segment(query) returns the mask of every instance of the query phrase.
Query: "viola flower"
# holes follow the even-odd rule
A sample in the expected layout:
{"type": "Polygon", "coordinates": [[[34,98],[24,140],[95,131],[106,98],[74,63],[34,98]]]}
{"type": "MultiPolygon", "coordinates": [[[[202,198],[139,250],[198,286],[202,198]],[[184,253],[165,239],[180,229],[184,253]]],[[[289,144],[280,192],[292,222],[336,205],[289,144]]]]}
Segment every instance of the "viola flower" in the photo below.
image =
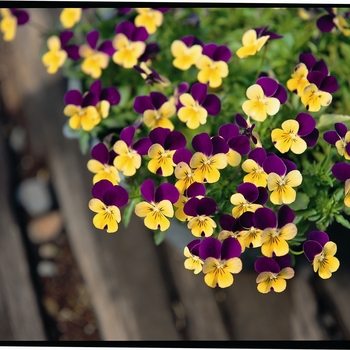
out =
{"type": "Polygon", "coordinates": [[[290,150],[296,154],[300,154],[304,152],[308,147],[313,147],[316,143],[318,138],[319,132],[315,127],[316,126],[316,122],[312,116],[304,112],[298,114],[295,120],[287,120],[282,123],[282,129],[275,128],[271,133],[271,137],[275,147],[282,153],[286,153],[290,150]]]}
{"type": "Polygon", "coordinates": [[[84,58],[81,65],[81,68],[84,73],[91,76],[92,78],[96,79],[100,77],[102,73],[102,69],[107,68],[110,58],[115,51],[112,46],[111,40],[107,40],[103,42],[97,48],[97,44],[100,34],[98,30],[93,30],[86,35],[86,39],[89,44],[84,44],[80,46],[79,51],[80,57],[84,58]]]}
{"type": "Polygon", "coordinates": [[[96,125],[100,123],[101,118],[96,106],[98,102],[98,97],[94,94],[89,92],[83,96],[78,90],[70,90],[65,94],[64,99],[66,106],[63,112],[66,116],[70,117],[69,121],[69,125],[72,129],[77,130],[81,128],[86,131],[92,130],[96,125]]]}
{"type": "Polygon", "coordinates": [[[238,186],[236,194],[233,194],[230,198],[230,202],[235,206],[232,210],[232,215],[234,218],[238,218],[244,213],[248,211],[255,212],[258,208],[262,208],[264,203],[266,203],[268,199],[268,195],[267,190],[263,187],[257,187],[253,184],[248,182],[242,184],[238,186]]]}
{"type": "Polygon", "coordinates": [[[193,175],[194,181],[201,183],[205,182],[214,183],[218,181],[220,177],[219,169],[224,169],[227,165],[227,159],[226,155],[229,149],[226,141],[219,136],[215,136],[211,139],[208,133],[202,133],[195,136],[192,141],[192,146],[195,152],[190,161],[190,167],[195,170],[193,175]]]}
{"type": "Polygon", "coordinates": [[[236,51],[236,55],[240,58],[245,58],[249,56],[252,56],[259,52],[268,40],[272,40],[282,38],[282,36],[272,32],[267,31],[268,26],[263,27],[251,29],[244,33],[242,40],[243,47],[242,47],[236,51]]]}
{"type": "Polygon", "coordinates": [[[176,112],[176,108],[174,104],[170,101],[168,101],[167,97],[163,94],[159,92],[152,91],[149,96],[138,96],[135,98],[133,107],[136,112],[143,115],[143,121],[146,126],[152,128],[152,130],[159,127],[171,129],[169,130],[174,130],[174,124],[169,120],[176,112]]]}
{"type": "Polygon", "coordinates": [[[162,88],[170,85],[170,81],[165,77],[158,74],[153,67],[148,67],[146,63],[145,62],[141,62],[140,66],[134,66],[134,69],[140,73],[142,78],[145,79],[146,84],[149,85],[158,87],[162,88]]]}
{"type": "Polygon", "coordinates": [[[162,183],[156,190],[153,180],[148,179],[142,183],[140,190],[143,197],[146,201],[138,203],[135,208],[135,214],[139,217],[144,217],[144,223],[146,227],[152,230],[160,229],[162,231],[166,231],[170,226],[170,222],[166,217],[173,217],[174,213],[173,206],[172,204],[178,201],[179,193],[175,186],[169,183],[162,183]]]}
{"type": "Polygon", "coordinates": [[[293,187],[299,186],[302,181],[302,176],[300,172],[296,168],[294,163],[293,169],[289,169],[283,161],[279,157],[275,156],[270,156],[265,159],[263,166],[264,170],[268,175],[268,188],[271,192],[270,199],[272,203],[278,205],[285,204],[289,204],[294,202],[296,197],[296,192],[293,187]]]}
{"type": "Polygon", "coordinates": [[[253,218],[254,214],[253,212],[247,211],[241,215],[239,219],[239,224],[243,227],[241,230],[240,235],[242,238],[242,251],[246,248],[252,248],[261,247],[262,243],[262,238],[261,240],[263,230],[260,229],[254,226],[253,218]]]}
{"type": "Polygon", "coordinates": [[[243,236],[242,232],[243,228],[241,225],[239,220],[235,218],[228,214],[224,214],[220,217],[219,221],[221,228],[222,226],[222,231],[218,234],[218,239],[222,241],[228,238],[229,237],[233,237],[238,240],[241,246],[242,252],[243,253],[245,249],[245,246],[243,240],[243,236]]]}
{"type": "Polygon", "coordinates": [[[193,176],[194,172],[189,165],[191,159],[193,155],[191,151],[186,148],[180,148],[174,153],[173,160],[176,165],[174,172],[175,176],[178,180],[175,184],[181,194],[194,182],[193,176]]]}
{"type": "Polygon", "coordinates": [[[69,58],[75,61],[77,61],[81,59],[81,57],[79,53],[79,46],[75,44],[69,44],[69,41],[73,38],[74,34],[73,31],[67,30],[63,30],[59,35],[60,45],[62,49],[66,51],[69,58]]]}
{"type": "Polygon", "coordinates": [[[142,62],[146,62],[144,63],[149,64],[156,59],[157,54],[160,52],[160,48],[158,44],[155,42],[151,43],[146,44],[146,47],[144,53],[139,57],[139,61],[142,62]]]}
{"type": "Polygon", "coordinates": [[[171,102],[175,104],[177,112],[183,105],[180,103],[179,98],[180,96],[185,93],[189,90],[189,84],[185,82],[183,82],[178,85],[175,85],[173,94],[169,99],[170,103],[171,102]]]}
{"type": "Polygon", "coordinates": [[[266,187],[267,185],[268,174],[264,171],[263,164],[267,157],[266,151],[260,147],[249,152],[248,159],[242,163],[242,168],[244,172],[249,173],[243,177],[244,183],[248,182],[253,184],[258,187],[266,187]]]}
{"type": "Polygon", "coordinates": [[[13,8],[0,8],[0,13],[3,18],[0,22],[0,30],[4,35],[3,37],[4,41],[11,41],[15,38],[17,26],[26,24],[29,20],[29,14],[25,10],[13,8]]]}
{"type": "Polygon", "coordinates": [[[202,48],[203,44],[200,40],[193,36],[187,36],[175,41],[171,44],[171,53],[174,58],[173,62],[172,62],[175,67],[183,71],[187,70],[198,61],[202,54],[202,48]]]}
{"type": "Polygon", "coordinates": [[[199,246],[201,241],[199,240],[194,240],[189,243],[184,249],[184,254],[187,259],[185,260],[184,265],[186,269],[190,270],[194,270],[194,274],[199,274],[202,270],[203,260],[199,258],[199,246]]]}
{"type": "Polygon", "coordinates": [[[117,64],[127,69],[132,68],[137,64],[139,58],[144,52],[146,48],[145,41],[148,39],[149,35],[144,27],[136,27],[132,22],[128,21],[124,21],[116,26],[116,35],[112,41],[114,49],[116,50],[112,57],[113,61],[117,64]]]}
{"type": "Polygon", "coordinates": [[[151,146],[151,142],[148,137],[138,139],[134,144],[133,141],[136,131],[135,127],[130,126],[123,129],[120,134],[120,140],[116,141],[113,147],[113,149],[116,154],[116,156],[113,162],[115,168],[122,172],[126,176],[131,176],[135,174],[137,169],[139,169],[141,165],[141,156],[148,155],[148,150],[151,146]]]}
{"type": "Polygon", "coordinates": [[[226,288],[233,284],[234,280],[233,274],[239,273],[242,269],[242,261],[238,257],[241,253],[241,247],[238,241],[234,237],[229,237],[221,243],[219,240],[212,237],[208,237],[203,239],[199,247],[199,257],[204,260],[203,271],[205,275],[204,280],[207,285],[212,288],[218,286],[221,288],[226,288]]]}
{"type": "Polygon", "coordinates": [[[335,131],[326,131],[323,136],[324,140],[328,143],[332,145],[335,145],[339,154],[345,158],[346,160],[350,160],[350,132],[345,124],[339,122],[334,124],[335,131]]]}
{"type": "Polygon", "coordinates": [[[262,242],[261,251],[264,256],[271,257],[275,255],[279,257],[288,254],[289,248],[287,241],[293,239],[297,233],[297,227],[293,223],[295,216],[292,210],[288,206],[284,205],[278,210],[277,219],[275,212],[268,208],[258,208],[254,214],[253,219],[254,226],[262,230],[262,242]]]}
{"type": "Polygon", "coordinates": [[[148,168],[150,172],[164,176],[169,176],[173,174],[175,165],[173,161],[173,156],[175,151],[186,146],[186,138],[181,132],[177,131],[171,131],[168,129],[159,127],[152,130],[149,135],[149,138],[152,143],[148,151],[148,155],[151,159],[148,164],[148,168]]]}
{"type": "Polygon", "coordinates": [[[346,19],[348,19],[350,15],[350,11],[346,11],[343,15],[339,14],[338,13],[338,9],[336,8],[325,8],[325,10],[329,13],[324,15],[319,18],[318,19],[316,23],[317,27],[323,32],[326,33],[331,32],[333,28],[337,27],[345,36],[350,36],[350,26],[346,19]]]}
{"type": "Polygon", "coordinates": [[[115,233],[118,229],[118,224],[121,220],[120,208],[126,205],[129,199],[127,191],[122,187],[118,185],[114,186],[110,181],[106,180],[101,180],[94,185],[92,189],[92,194],[94,198],[90,200],[89,205],[90,210],[97,213],[93,219],[93,223],[96,228],[107,231],[107,233],[115,233]]]}
{"type": "Polygon", "coordinates": [[[175,216],[178,220],[183,222],[188,221],[192,218],[192,216],[185,214],[184,209],[185,204],[192,198],[196,198],[200,199],[204,197],[206,192],[206,189],[204,185],[199,183],[194,182],[181,194],[180,195],[179,199],[174,205],[177,209],[175,212],[175,216]]]}
{"type": "Polygon", "coordinates": [[[223,138],[227,143],[229,147],[229,151],[226,155],[228,164],[233,167],[238,166],[240,163],[243,155],[245,155],[249,152],[250,148],[250,143],[249,138],[245,135],[240,135],[238,126],[234,124],[228,123],[230,124],[225,124],[220,127],[218,132],[219,136],[223,138]]]}
{"type": "Polygon", "coordinates": [[[350,207],[350,164],[344,162],[341,162],[334,164],[331,170],[334,177],[340,181],[345,183],[345,191],[344,204],[348,207],[350,207]]]}
{"type": "Polygon", "coordinates": [[[251,124],[249,120],[249,116],[247,120],[243,119],[245,118],[240,114],[238,112],[235,116],[235,121],[237,125],[241,128],[240,134],[247,136],[250,140],[254,143],[255,147],[262,147],[259,136],[256,132],[253,131],[255,127],[255,123],[251,124]]]}
{"type": "Polygon", "coordinates": [[[257,277],[256,282],[258,283],[257,288],[259,292],[265,294],[273,291],[278,293],[283,292],[286,288],[286,279],[291,279],[294,275],[294,270],[290,266],[291,262],[291,258],[289,254],[279,257],[262,257],[257,260],[254,265],[255,270],[260,274],[257,277]]]}
{"type": "Polygon", "coordinates": [[[212,88],[216,88],[222,85],[222,78],[227,77],[229,72],[227,63],[232,56],[232,54],[228,47],[224,45],[219,46],[215,43],[211,43],[203,46],[202,52],[202,56],[196,61],[195,65],[200,71],[197,76],[198,81],[202,83],[207,84],[212,88]]]}
{"type": "Polygon", "coordinates": [[[184,106],[179,109],[178,114],[179,119],[183,122],[185,122],[187,127],[191,129],[195,129],[202,125],[206,123],[208,115],[216,116],[220,113],[221,107],[221,101],[216,95],[212,94],[207,94],[208,88],[206,84],[199,83],[195,83],[192,87],[190,93],[184,93],[179,97],[180,103],[184,106]]]}
{"type": "Polygon", "coordinates": [[[161,26],[163,22],[163,12],[168,11],[168,9],[145,8],[144,8],[135,8],[135,9],[138,13],[134,21],[136,27],[145,27],[148,33],[148,34],[152,34],[156,32],[157,28],[161,26]]]}
{"type": "Polygon", "coordinates": [[[92,148],[91,155],[93,159],[90,159],[87,164],[87,167],[89,171],[96,174],[93,178],[93,184],[94,184],[101,180],[106,180],[110,181],[113,185],[117,185],[120,181],[120,177],[117,169],[111,164],[113,163],[112,152],[109,151],[106,145],[102,141],[92,148]]]}
{"type": "Polygon", "coordinates": [[[45,53],[42,57],[42,61],[45,67],[47,67],[47,71],[49,74],[53,74],[57,72],[58,68],[62,67],[68,56],[67,52],[61,48],[61,43],[59,37],[55,36],[50,36],[47,41],[47,44],[49,51],[45,53]]]}
{"type": "Polygon", "coordinates": [[[331,277],[333,272],[337,271],[340,265],[339,260],[334,256],[337,250],[337,246],[333,241],[329,241],[329,237],[326,232],[320,231],[313,231],[309,234],[308,239],[303,245],[304,255],[312,263],[315,274],[317,271],[319,275],[322,279],[327,279],[331,277]]]}
{"type": "Polygon", "coordinates": [[[186,215],[192,217],[189,221],[187,226],[191,231],[192,234],[197,237],[207,237],[213,234],[214,230],[217,226],[214,220],[209,216],[214,215],[217,209],[217,205],[214,199],[210,198],[201,198],[193,197],[188,200],[184,206],[183,210],[186,215]]]}
{"type": "Polygon", "coordinates": [[[64,28],[71,28],[80,21],[82,12],[82,8],[64,8],[61,13],[59,19],[64,28]]]}
{"type": "Polygon", "coordinates": [[[276,114],[279,110],[280,104],[284,104],[287,100],[287,94],[283,86],[273,79],[268,77],[262,77],[257,80],[255,84],[251,86],[247,89],[246,94],[249,100],[243,103],[242,108],[245,114],[253,119],[257,121],[263,121],[266,119],[267,115],[272,116],[276,114]]]}

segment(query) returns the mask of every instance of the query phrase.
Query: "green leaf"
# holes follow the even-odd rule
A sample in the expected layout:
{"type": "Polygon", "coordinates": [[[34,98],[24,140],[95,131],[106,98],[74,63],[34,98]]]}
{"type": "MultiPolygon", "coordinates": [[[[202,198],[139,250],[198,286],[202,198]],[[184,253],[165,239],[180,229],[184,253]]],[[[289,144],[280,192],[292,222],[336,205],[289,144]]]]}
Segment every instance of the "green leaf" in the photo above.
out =
{"type": "Polygon", "coordinates": [[[79,143],[80,149],[83,155],[85,155],[87,152],[89,148],[90,134],[88,132],[84,131],[82,131],[80,136],[79,143]]]}
{"type": "Polygon", "coordinates": [[[163,242],[163,241],[165,238],[167,234],[167,231],[161,231],[159,230],[154,232],[154,241],[156,245],[158,245],[163,242]]]}
{"type": "Polygon", "coordinates": [[[347,220],[341,215],[336,215],[335,218],[338,223],[349,229],[350,229],[350,222],[347,220]]]}
{"type": "Polygon", "coordinates": [[[298,192],[296,196],[296,200],[292,203],[290,204],[290,208],[295,211],[300,210],[304,210],[308,208],[308,205],[310,201],[310,199],[305,193],[299,192],[298,192]]]}
{"type": "Polygon", "coordinates": [[[129,100],[130,99],[131,91],[131,87],[129,86],[122,86],[117,88],[120,94],[121,98],[120,102],[118,106],[123,107],[124,107],[129,100]]]}
{"type": "Polygon", "coordinates": [[[136,205],[139,201],[138,199],[132,199],[128,204],[124,210],[122,218],[122,221],[125,227],[126,228],[127,228],[130,222],[132,214],[133,214],[134,210],[134,209],[136,205]]]}
{"type": "Polygon", "coordinates": [[[318,124],[317,122],[317,127],[320,131],[323,130],[328,130],[333,127],[336,122],[341,122],[345,124],[350,127],[350,116],[346,115],[336,114],[324,114],[322,115],[321,115],[318,124]]]}

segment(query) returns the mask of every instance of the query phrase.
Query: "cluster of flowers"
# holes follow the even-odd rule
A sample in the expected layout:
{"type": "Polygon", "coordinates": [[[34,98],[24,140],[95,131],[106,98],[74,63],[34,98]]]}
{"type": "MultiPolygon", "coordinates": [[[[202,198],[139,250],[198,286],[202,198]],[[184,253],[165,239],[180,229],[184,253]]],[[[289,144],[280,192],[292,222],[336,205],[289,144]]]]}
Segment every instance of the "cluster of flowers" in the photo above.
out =
{"type": "MultiPolygon", "coordinates": [[[[196,274],[203,272],[207,286],[226,288],[234,282],[233,274],[239,273],[242,268],[241,254],[248,248],[259,248],[261,255],[255,263],[257,290],[262,293],[281,292],[286,289],[286,280],[293,277],[290,243],[298,234],[294,212],[289,205],[296,201],[296,188],[302,184],[303,176],[295,162],[266,150],[272,146],[282,154],[290,152],[298,155],[315,146],[320,134],[314,117],[309,113],[318,111],[332,102],[332,94],[338,90],[337,79],[331,75],[324,60],[317,60],[311,53],[300,53],[299,61],[285,87],[276,80],[263,73],[246,91],[247,100],[241,106],[246,118],[236,112],[235,123],[221,124],[217,132],[201,132],[189,139],[174,126],[180,125],[194,131],[221,113],[221,99],[215,93],[229,74],[228,62],[233,54],[227,46],[214,43],[204,43],[197,37],[190,35],[174,41],[169,48],[173,58],[172,65],[181,71],[189,70],[193,65],[198,69],[197,82],[183,82],[174,88],[171,97],[159,91],[152,91],[147,95],[135,96],[133,108],[137,115],[133,124],[123,127],[114,142],[99,142],[92,149],[88,169],[94,174],[92,196],[89,207],[95,214],[92,222],[96,228],[112,233],[117,231],[122,218],[120,208],[130,204],[130,195],[124,182],[128,179],[140,184],[135,197],[134,213],[144,220],[145,227],[163,232],[169,229],[172,216],[185,223],[195,238],[184,249],[185,267],[196,274]],[[263,144],[254,122],[263,123],[276,114],[288,100],[288,90],[299,96],[307,112],[300,112],[292,119],[284,120],[280,127],[269,130],[271,138],[269,144],[263,144]],[[216,201],[210,187],[223,179],[222,172],[229,167],[240,180],[235,192],[230,194],[230,205],[216,201]]],[[[99,31],[93,30],[86,34],[86,43],[79,45],[68,44],[74,35],[73,31],[65,30],[47,40],[48,52],[41,58],[49,73],[55,73],[68,58],[81,62],[81,71],[94,79],[98,79],[111,61],[125,69],[135,68],[152,88],[170,86],[171,82],[154,70],[150,57],[160,51],[156,44],[146,44],[147,39],[162,25],[163,16],[169,9],[161,8],[147,9],[138,9],[134,22],[127,20],[117,24],[114,38],[101,41],[99,31]]],[[[103,87],[103,80],[95,80],[84,94],[77,90],[71,90],[66,93],[64,114],[69,117],[69,125],[72,129],[90,131],[109,115],[110,107],[118,105],[121,97],[115,86],[103,87]]],[[[303,252],[321,278],[328,278],[339,268],[339,260],[334,256],[337,248],[325,231],[311,231],[303,245],[303,252]]],[[[242,37],[242,46],[235,53],[241,59],[256,55],[270,40],[283,39],[281,35],[268,31],[268,26],[248,30],[242,37]]],[[[335,131],[327,131],[322,138],[336,147],[340,155],[350,160],[350,133],[345,124],[335,123],[335,131]]],[[[317,24],[322,31],[329,31],[335,26],[348,36],[345,18],[327,9],[329,15],[319,18],[317,24]]],[[[332,171],[334,177],[345,183],[345,205],[350,207],[350,164],[342,162],[334,165],[332,171]]],[[[80,20],[82,9],[64,9],[60,17],[63,28],[71,28],[80,20]]],[[[133,9],[119,9],[121,13],[129,13],[133,9]]]]}

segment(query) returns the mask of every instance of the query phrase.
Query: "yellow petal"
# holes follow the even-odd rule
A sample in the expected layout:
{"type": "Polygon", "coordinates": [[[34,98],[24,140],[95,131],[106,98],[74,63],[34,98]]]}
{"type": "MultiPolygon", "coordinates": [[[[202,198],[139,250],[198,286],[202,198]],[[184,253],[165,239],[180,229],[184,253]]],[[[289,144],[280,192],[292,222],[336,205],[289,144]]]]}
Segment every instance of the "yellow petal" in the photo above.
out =
{"type": "Polygon", "coordinates": [[[64,109],[63,113],[65,114],[63,115],[69,116],[69,117],[79,113],[81,111],[81,107],[80,106],[72,105],[73,104],[68,104],[64,109]]]}
{"type": "Polygon", "coordinates": [[[281,228],[279,232],[279,237],[281,237],[286,240],[290,240],[294,238],[297,234],[297,229],[296,225],[292,223],[288,223],[281,228]]]}
{"type": "Polygon", "coordinates": [[[254,84],[247,89],[246,94],[247,98],[251,100],[257,100],[262,99],[265,97],[264,92],[262,88],[259,84],[254,84]]]}
{"type": "Polygon", "coordinates": [[[257,38],[257,35],[255,30],[253,29],[251,29],[247,31],[243,34],[242,40],[242,44],[245,46],[253,45],[255,42],[257,38]]]}
{"type": "Polygon", "coordinates": [[[258,39],[257,39],[256,43],[257,51],[260,51],[264,44],[266,43],[270,36],[268,34],[267,36],[263,36],[258,39]]]}
{"type": "Polygon", "coordinates": [[[231,273],[237,274],[238,273],[242,270],[242,263],[241,259],[240,259],[236,257],[234,258],[228,259],[225,263],[225,268],[231,273]]]}
{"type": "Polygon", "coordinates": [[[280,106],[280,102],[277,98],[271,97],[265,99],[265,103],[266,113],[271,116],[275,115],[279,110],[280,106]]]}
{"type": "Polygon", "coordinates": [[[291,170],[285,177],[285,181],[289,186],[294,187],[299,186],[302,182],[302,176],[299,170],[291,170]]]}
{"type": "Polygon", "coordinates": [[[94,198],[90,200],[88,205],[90,210],[97,213],[103,213],[106,207],[104,203],[100,200],[96,198],[94,198]]]}
{"type": "Polygon", "coordinates": [[[256,45],[250,45],[248,46],[244,46],[237,50],[236,53],[237,56],[242,59],[248,57],[248,56],[252,56],[256,54],[257,50],[257,49],[256,45]]]}
{"type": "Polygon", "coordinates": [[[104,169],[104,165],[100,162],[94,159],[92,159],[88,161],[87,166],[88,170],[93,173],[97,173],[103,171],[104,169]]]}
{"type": "Polygon", "coordinates": [[[238,166],[240,163],[242,158],[240,154],[237,152],[231,149],[229,149],[229,151],[226,155],[228,164],[233,167],[238,166]]]}

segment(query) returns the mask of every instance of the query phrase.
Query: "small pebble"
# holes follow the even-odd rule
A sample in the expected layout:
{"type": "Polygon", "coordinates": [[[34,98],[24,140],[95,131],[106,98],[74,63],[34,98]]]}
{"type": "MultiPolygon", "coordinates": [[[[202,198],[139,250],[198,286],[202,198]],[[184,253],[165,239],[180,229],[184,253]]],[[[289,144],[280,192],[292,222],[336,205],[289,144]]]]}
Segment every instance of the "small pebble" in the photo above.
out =
{"type": "Polygon", "coordinates": [[[54,263],[50,261],[44,260],[40,262],[39,263],[37,267],[37,272],[40,277],[53,277],[58,274],[58,269],[55,263],[54,263]]]}

